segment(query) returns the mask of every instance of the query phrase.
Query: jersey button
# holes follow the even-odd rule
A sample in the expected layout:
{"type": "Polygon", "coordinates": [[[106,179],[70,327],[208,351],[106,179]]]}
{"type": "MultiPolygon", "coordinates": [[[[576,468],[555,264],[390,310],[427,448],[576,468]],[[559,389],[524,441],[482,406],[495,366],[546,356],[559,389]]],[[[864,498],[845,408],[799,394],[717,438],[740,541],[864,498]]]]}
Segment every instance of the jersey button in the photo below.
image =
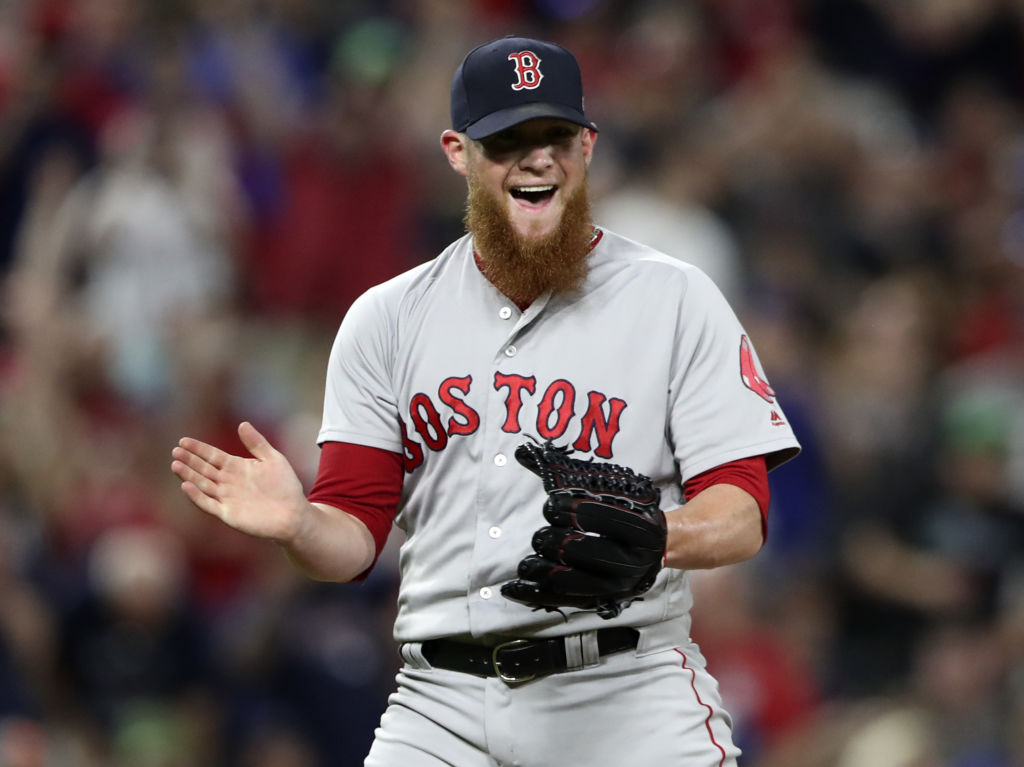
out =
{"type": "Polygon", "coordinates": [[[479,594],[481,598],[486,599],[490,599],[492,595],[492,590],[488,587],[484,587],[479,590],[479,594]]]}
{"type": "Polygon", "coordinates": [[[507,458],[504,454],[498,453],[500,454],[495,455],[493,460],[495,465],[499,467],[505,466],[507,462],[507,458]]]}
{"type": "Polygon", "coordinates": [[[510,345],[504,350],[504,354],[508,357],[512,357],[516,355],[518,349],[514,345],[510,345]]]}
{"type": "Polygon", "coordinates": [[[492,539],[496,539],[500,537],[502,532],[500,527],[496,526],[493,526],[488,529],[488,534],[492,539]]]}
{"type": "Polygon", "coordinates": [[[499,309],[498,315],[500,319],[509,319],[512,315],[512,311],[510,307],[504,306],[499,309]]]}

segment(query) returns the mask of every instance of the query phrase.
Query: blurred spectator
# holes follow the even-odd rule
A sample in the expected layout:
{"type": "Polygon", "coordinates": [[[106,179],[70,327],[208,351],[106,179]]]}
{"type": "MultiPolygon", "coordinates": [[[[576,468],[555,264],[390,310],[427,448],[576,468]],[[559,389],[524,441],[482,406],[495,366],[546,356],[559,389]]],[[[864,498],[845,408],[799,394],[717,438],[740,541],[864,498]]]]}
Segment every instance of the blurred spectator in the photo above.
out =
{"type": "Polygon", "coordinates": [[[210,664],[208,640],[186,597],[184,549],[175,535],[157,528],[120,526],[106,531],[90,548],[87,572],[89,579],[83,598],[69,611],[61,633],[60,667],[68,684],[72,709],[109,741],[118,758],[140,765],[196,764],[212,759],[219,744],[202,737],[214,704],[217,676],[210,664]]]}
{"type": "Polygon", "coordinates": [[[1020,99],[1024,90],[1024,49],[1020,44],[1024,29],[1019,10],[1013,3],[1002,0],[982,0],[978,2],[947,0],[910,5],[890,0],[814,0],[808,4],[805,14],[809,36],[816,44],[817,52],[827,65],[879,80],[911,107],[925,126],[954,82],[962,76],[984,80],[997,87],[1003,98],[1020,99]]]}
{"type": "Polygon", "coordinates": [[[879,280],[864,291],[846,318],[828,377],[830,389],[826,406],[832,474],[836,483],[837,512],[842,515],[839,556],[843,604],[837,646],[837,683],[843,692],[859,694],[879,693],[906,678],[915,640],[927,619],[957,612],[975,596],[969,578],[957,565],[924,548],[916,535],[923,511],[934,492],[936,403],[928,388],[937,361],[928,283],[912,273],[879,280]]]}
{"type": "Polygon", "coordinates": [[[648,159],[651,167],[645,175],[631,167],[618,169],[615,180],[604,179],[604,184],[614,187],[614,191],[606,192],[595,204],[595,219],[611,230],[630,238],[648,243],[661,251],[697,266],[707,273],[730,300],[738,299],[743,283],[738,244],[732,233],[701,199],[701,179],[708,172],[703,166],[700,152],[679,147],[674,152],[648,159]]]}
{"type": "Polygon", "coordinates": [[[423,259],[416,239],[418,223],[415,201],[419,192],[414,170],[415,160],[408,152],[400,130],[402,118],[393,93],[394,71],[403,64],[402,30],[392,23],[377,21],[357,25],[339,37],[324,83],[324,97],[313,115],[268,155],[247,157],[245,161],[262,163],[276,189],[248,187],[262,200],[269,200],[251,233],[246,262],[250,309],[282,318],[305,318],[334,328],[353,300],[372,285],[392,277],[423,259]]]}
{"type": "Polygon", "coordinates": [[[398,663],[390,638],[392,608],[397,590],[352,589],[348,595],[323,586],[305,586],[294,591],[267,625],[266,644],[257,656],[261,665],[248,669],[250,674],[241,678],[237,694],[246,699],[239,708],[246,716],[241,724],[247,733],[263,729],[266,711],[283,710],[322,764],[330,764],[337,754],[366,755],[398,663]]]}

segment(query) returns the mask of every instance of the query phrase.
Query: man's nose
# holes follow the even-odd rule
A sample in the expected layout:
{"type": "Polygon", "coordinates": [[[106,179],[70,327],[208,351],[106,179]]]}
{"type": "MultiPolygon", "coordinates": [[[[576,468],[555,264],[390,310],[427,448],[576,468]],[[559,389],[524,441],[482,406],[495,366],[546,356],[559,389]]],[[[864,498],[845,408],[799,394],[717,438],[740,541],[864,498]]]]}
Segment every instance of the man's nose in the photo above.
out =
{"type": "Polygon", "coordinates": [[[550,144],[538,144],[530,147],[526,150],[520,159],[520,166],[524,168],[535,169],[541,169],[549,167],[553,164],[553,146],[550,144]]]}

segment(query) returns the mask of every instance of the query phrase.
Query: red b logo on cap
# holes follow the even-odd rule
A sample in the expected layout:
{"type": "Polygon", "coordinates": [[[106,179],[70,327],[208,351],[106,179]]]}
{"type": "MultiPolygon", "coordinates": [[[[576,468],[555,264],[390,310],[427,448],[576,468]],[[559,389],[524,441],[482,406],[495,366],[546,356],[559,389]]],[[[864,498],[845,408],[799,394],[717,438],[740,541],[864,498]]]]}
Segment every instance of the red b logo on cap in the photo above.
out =
{"type": "Polygon", "coordinates": [[[515,62],[515,70],[518,80],[511,86],[513,90],[518,91],[524,89],[536,89],[544,76],[539,67],[541,60],[537,55],[530,51],[522,51],[509,54],[508,59],[515,62]]]}

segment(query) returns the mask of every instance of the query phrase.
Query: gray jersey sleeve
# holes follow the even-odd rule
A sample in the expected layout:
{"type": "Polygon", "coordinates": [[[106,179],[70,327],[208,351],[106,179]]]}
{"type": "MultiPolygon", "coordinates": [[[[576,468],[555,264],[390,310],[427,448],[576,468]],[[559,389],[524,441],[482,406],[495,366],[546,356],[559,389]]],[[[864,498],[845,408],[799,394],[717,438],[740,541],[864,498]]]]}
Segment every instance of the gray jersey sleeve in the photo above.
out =
{"type": "Polygon", "coordinates": [[[339,441],[355,443],[399,453],[403,450],[396,398],[392,381],[395,331],[393,313],[389,311],[388,292],[384,286],[378,286],[361,296],[352,306],[342,322],[330,354],[326,379],[322,425],[318,437],[318,442],[339,441]]]}
{"type": "Polygon", "coordinates": [[[751,342],[734,312],[713,282],[699,269],[691,267],[686,270],[688,282],[685,296],[680,306],[679,324],[670,381],[670,436],[683,481],[720,464],[750,456],[764,454],[771,469],[797,454],[799,447],[761,367],[751,342]]]}

